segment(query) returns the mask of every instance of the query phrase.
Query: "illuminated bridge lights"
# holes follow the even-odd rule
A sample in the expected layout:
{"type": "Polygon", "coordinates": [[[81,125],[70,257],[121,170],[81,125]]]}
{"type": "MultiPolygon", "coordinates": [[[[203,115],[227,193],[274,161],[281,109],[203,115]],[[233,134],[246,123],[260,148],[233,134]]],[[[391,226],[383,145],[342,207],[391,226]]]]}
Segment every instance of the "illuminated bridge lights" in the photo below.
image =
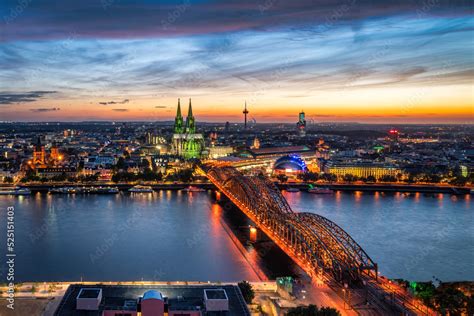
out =
{"type": "MultiPolygon", "coordinates": [[[[325,217],[312,213],[295,213],[274,183],[263,177],[257,176],[245,176],[233,167],[227,166],[210,166],[202,165],[202,170],[216,187],[223,193],[251,219],[259,229],[271,239],[307,273],[315,281],[325,278],[334,281],[338,284],[364,284],[373,297],[381,297],[394,292],[387,289],[383,281],[377,279],[378,273],[377,265],[353,239],[349,234],[336,224],[325,217]]],[[[420,308],[414,304],[413,298],[407,294],[399,293],[397,297],[396,306],[404,312],[408,307],[412,313],[419,314],[420,308]]],[[[424,310],[421,314],[425,314],[426,306],[421,306],[424,310]]]]}

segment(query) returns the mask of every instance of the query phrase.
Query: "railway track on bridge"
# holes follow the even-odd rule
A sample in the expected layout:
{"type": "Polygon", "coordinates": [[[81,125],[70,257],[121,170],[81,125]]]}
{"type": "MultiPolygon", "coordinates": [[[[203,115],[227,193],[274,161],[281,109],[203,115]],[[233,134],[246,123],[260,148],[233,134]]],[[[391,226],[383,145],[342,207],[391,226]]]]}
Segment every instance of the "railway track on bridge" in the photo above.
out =
{"type": "Polygon", "coordinates": [[[324,217],[313,213],[300,213],[294,212],[279,190],[270,180],[263,176],[246,176],[234,168],[229,166],[207,164],[197,167],[201,172],[251,220],[310,276],[314,279],[324,279],[328,285],[342,297],[341,293],[345,291],[351,291],[359,301],[351,306],[361,314],[366,314],[369,309],[365,301],[369,300],[372,310],[382,315],[436,315],[410,296],[394,286],[392,291],[384,279],[378,279],[378,269],[377,265],[351,236],[335,223],[324,217]],[[360,289],[366,291],[365,297],[361,298],[357,294],[360,289]]]}

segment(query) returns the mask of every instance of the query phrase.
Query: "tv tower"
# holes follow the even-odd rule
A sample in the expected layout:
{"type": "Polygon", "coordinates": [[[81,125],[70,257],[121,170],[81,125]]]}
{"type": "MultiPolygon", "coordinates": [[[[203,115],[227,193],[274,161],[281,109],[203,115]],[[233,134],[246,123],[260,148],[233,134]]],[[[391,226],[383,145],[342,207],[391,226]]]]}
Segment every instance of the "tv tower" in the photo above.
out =
{"type": "Polygon", "coordinates": [[[245,107],[243,112],[244,116],[244,128],[247,129],[247,116],[249,112],[247,109],[247,105],[245,100],[245,107]]]}

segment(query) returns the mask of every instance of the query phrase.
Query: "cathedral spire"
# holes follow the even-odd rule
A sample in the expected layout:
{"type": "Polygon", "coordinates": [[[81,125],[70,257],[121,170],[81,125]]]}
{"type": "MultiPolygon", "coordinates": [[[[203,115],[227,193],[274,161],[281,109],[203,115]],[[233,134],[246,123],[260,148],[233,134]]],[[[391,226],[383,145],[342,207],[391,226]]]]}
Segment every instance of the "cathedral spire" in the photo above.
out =
{"type": "Polygon", "coordinates": [[[178,97],[178,105],[177,112],[175,120],[174,131],[175,134],[181,134],[184,132],[183,127],[183,118],[181,113],[180,100],[178,97]]]}
{"type": "Polygon", "coordinates": [[[180,103],[180,98],[178,98],[178,105],[176,117],[182,117],[180,103]]]}
{"type": "Polygon", "coordinates": [[[191,99],[190,97],[189,102],[188,117],[193,117],[192,108],[191,99]]]}
{"type": "Polygon", "coordinates": [[[195,121],[193,114],[192,109],[191,97],[189,100],[189,105],[188,114],[186,119],[186,123],[185,132],[191,134],[196,134],[195,121]]]}

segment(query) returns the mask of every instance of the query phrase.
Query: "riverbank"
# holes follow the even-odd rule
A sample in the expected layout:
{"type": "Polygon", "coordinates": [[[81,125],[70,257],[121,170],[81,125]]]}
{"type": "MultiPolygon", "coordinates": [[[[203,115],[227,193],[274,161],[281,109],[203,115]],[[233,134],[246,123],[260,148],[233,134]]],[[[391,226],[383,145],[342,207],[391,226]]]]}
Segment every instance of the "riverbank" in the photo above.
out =
{"type": "MultiPolygon", "coordinates": [[[[458,195],[465,195],[471,193],[471,187],[460,187],[440,185],[416,184],[408,185],[410,184],[359,184],[337,183],[331,183],[329,184],[312,184],[312,186],[329,188],[336,191],[357,191],[380,192],[396,192],[419,193],[442,193],[458,195]]],[[[279,184],[280,189],[289,188],[298,188],[301,190],[307,190],[309,183],[289,183],[287,184],[279,184]]]]}
{"type": "MultiPolygon", "coordinates": [[[[303,191],[307,191],[310,184],[315,187],[320,187],[329,188],[336,191],[349,191],[384,192],[430,193],[443,193],[457,195],[464,195],[472,193],[473,188],[469,187],[460,187],[445,185],[417,184],[361,184],[339,183],[278,183],[277,185],[280,189],[293,188],[297,188],[303,191]]],[[[22,188],[28,188],[34,192],[47,192],[52,188],[75,186],[82,187],[92,187],[111,186],[116,187],[122,191],[127,191],[136,184],[124,183],[103,183],[89,183],[85,184],[69,183],[27,184],[19,184],[18,186],[22,188]]],[[[193,186],[209,190],[214,190],[215,186],[211,183],[206,183],[201,182],[197,183],[146,183],[156,191],[165,190],[181,190],[190,186],[193,186]]]]}

